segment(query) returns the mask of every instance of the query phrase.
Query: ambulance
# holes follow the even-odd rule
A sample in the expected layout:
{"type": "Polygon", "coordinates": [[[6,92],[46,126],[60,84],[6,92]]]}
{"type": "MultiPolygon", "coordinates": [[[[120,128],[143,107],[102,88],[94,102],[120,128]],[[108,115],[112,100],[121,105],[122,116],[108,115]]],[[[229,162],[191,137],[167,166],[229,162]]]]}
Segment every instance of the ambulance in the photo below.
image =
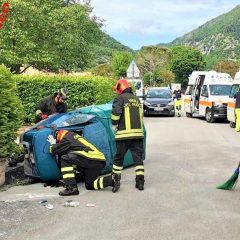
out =
{"type": "Polygon", "coordinates": [[[189,78],[188,86],[186,90],[185,94],[183,98],[183,108],[185,113],[187,117],[199,116],[204,117],[208,123],[213,123],[217,119],[227,119],[227,105],[232,84],[233,84],[233,80],[229,74],[225,73],[221,73],[214,71],[193,71],[189,78]]]}
{"type": "Polygon", "coordinates": [[[239,89],[240,85],[240,71],[238,71],[235,76],[232,87],[230,92],[229,99],[227,107],[227,118],[230,123],[230,126],[231,128],[235,128],[236,117],[235,114],[235,102],[234,96],[239,89]]]}

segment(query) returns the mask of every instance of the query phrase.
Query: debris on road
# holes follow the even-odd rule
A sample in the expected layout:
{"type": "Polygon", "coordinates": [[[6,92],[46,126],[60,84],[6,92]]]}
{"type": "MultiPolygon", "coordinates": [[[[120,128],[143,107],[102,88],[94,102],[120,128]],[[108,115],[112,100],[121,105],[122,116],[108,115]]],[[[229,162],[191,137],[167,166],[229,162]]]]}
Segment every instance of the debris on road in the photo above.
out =
{"type": "Polygon", "coordinates": [[[89,204],[86,204],[87,207],[95,207],[95,204],[87,203],[89,204]]]}
{"type": "Polygon", "coordinates": [[[1,232],[0,230],[0,237],[6,235],[8,233],[4,232],[1,232]]]}
{"type": "Polygon", "coordinates": [[[47,200],[41,200],[40,203],[45,207],[50,210],[51,210],[55,207],[51,204],[49,204],[47,200]]]}
{"type": "Polygon", "coordinates": [[[64,203],[64,207],[75,207],[79,206],[80,203],[76,201],[69,200],[64,203]]]}

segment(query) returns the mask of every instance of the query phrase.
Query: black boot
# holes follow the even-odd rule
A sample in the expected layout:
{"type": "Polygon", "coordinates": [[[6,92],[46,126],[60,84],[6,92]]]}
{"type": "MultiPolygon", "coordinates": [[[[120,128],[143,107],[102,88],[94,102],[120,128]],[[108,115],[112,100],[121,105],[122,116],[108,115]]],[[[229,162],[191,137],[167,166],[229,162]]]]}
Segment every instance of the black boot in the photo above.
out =
{"type": "Polygon", "coordinates": [[[62,191],[59,192],[59,195],[62,196],[78,195],[79,195],[79,191],[78,190],[77,185],[66,185],[66,188],[62,191]]]}
{"type": "Polygon", "coordinates": [[[116,173],[112,174],[113,185],[112,192],[114,193],[118,191],[120,187],[121,174],[114,174],[116,173]]]}
{"type": "Polygon", "coordinates": [[[136,176],[136,183],[135,187],[139,189],[140,191],[144,190],[144,185],[145,179],[144,181],[144,176],[138,175],[140,176],[136,176]]]}

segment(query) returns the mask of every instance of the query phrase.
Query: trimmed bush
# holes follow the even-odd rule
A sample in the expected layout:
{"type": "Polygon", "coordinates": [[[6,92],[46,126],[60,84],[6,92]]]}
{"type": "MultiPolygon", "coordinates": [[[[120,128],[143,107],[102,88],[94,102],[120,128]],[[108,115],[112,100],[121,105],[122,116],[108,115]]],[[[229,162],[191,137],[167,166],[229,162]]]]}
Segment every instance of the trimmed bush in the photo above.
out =
{"type": "Polygon", "coordinates": [[[20,100],[17,95],[16,84],[15,80],[12,78],[12,74],[7,68],[0,64],[0,123],[0,158],[4,158],[14,152],[18,152],[18,145],[14,142],[17,137],[17,131],[21,125],[21,121],[23,117],[23,108],[20,100]]]}
{"type": "Polygon", "coordinates": [[[60,75],[50,76],[43,76],[39,75],[33,76],[27,76],[17,75],[13,77],[15,78],[17,83],[18,93],[24,107],[26,115],[25,116],[25,122],[32,122],[34,118],[35,110],[37,104],[45,97],[53,94],[57,91],[62,88],[67,88],[70,92],[70,96],[67,102],[68,110],[73,110],[82,107],[92,105],[103,104],[108,102],[112,100],[115,95],[112,88],[115,82],[114,80],[102,77],[95,77],[89,76],[85,77],[73,76],[64,76],[60,75]]]}

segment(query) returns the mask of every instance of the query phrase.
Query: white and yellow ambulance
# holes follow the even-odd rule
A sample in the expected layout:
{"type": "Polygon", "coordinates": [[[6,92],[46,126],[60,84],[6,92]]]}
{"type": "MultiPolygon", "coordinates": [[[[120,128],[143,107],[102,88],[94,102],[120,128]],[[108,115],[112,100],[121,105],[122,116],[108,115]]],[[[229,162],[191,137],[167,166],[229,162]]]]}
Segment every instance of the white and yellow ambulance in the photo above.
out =
{"type": "Polygon", "coordinates": [[[236,121],[235,108],[235,101],[236,103],[234,96],[238,91],[240,87],[240,71],[238,71],[235,76],[232,87],[230,92],[229,99],[227,107],[227,118],[230,123],[230,127],[234,128],[235,126],[236,121]]]}
{"type": "Polygon", "coordinates": [[[189,77],[188,87],[187,88],[184,97],[183,96],[184,110],[187,117],[197,116],[201,116],[205,117],[206,121],[210,123],[214,122],[216,118],[217,119],[227,119],[227,105],[232,84],[233,84],[233,80],[229,74],[225,73],[221,73],[214,71],[194,71],[189,77]]]}

